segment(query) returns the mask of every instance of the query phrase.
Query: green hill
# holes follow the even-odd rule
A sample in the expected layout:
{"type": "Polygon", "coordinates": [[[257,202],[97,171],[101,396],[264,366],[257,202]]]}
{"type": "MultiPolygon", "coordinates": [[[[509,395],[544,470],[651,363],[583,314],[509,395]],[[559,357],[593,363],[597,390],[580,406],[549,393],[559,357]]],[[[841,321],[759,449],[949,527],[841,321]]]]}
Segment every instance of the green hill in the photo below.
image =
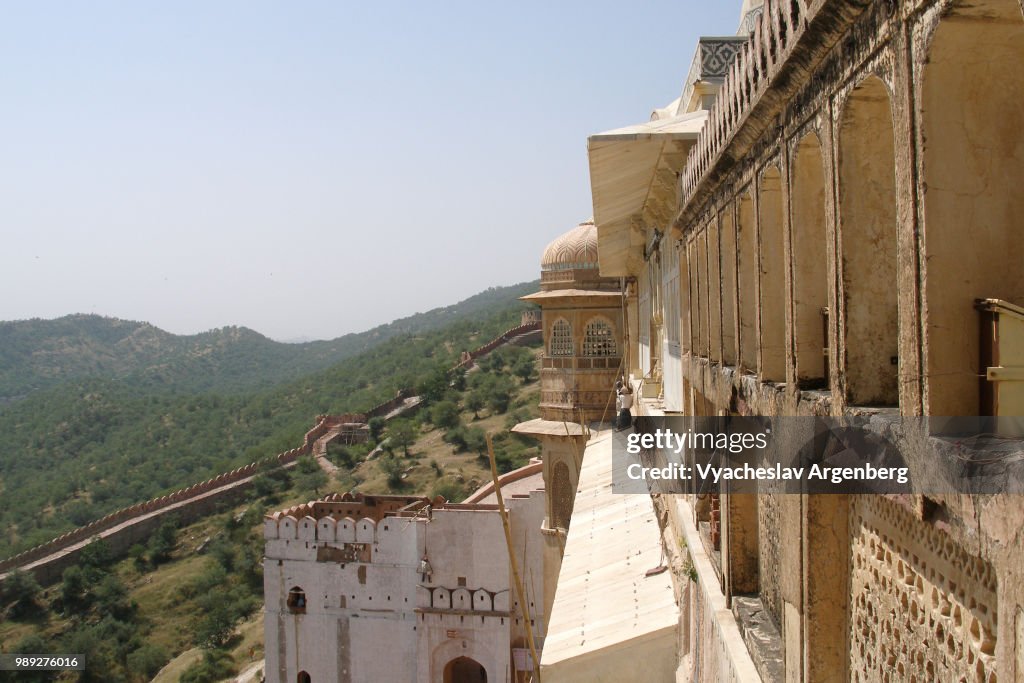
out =
{"type": "MultiPolygon", "coordinates": [[[[517,297],[536,286],[531,283],[491,290],[455,306],[407,318],[359,335],[349,335],[349,358],[302,376],[301,363],[294,361],[292,377],[268,387],[242,390],[239,385],[259,376],[261,361],[248,359],[237,346],[238,368],[253,368],[222,374],[233,378],[202,392],[203,363],[179,354],[181,382],[168,392],[142,380],[149,370],[136,370],[121,376],[81,376],[34,392],[0,412],[0,557],[8,556],[112,511],[209,478],[213,475],[296,446],[317,414],[362,410],[394,396],[399,388],[422,386],[456,361],[460,352],[480,345],[518,323],[524,305],[517,297]]],[[[108,349],[132,334],[121,331],[104,337],[97,332],[87,338],[108,349]]],[[[68,376],[83,371],[84,362],[63,365],[68,376]]],[[[99,330],[119,327],[108,323],[99,330]]]]}
{"type": "Polygon", "coordinates": [[[195,335],[182,336],[171,334],[147,323],[78,314],[55,319],[0,322],[0,406],[21,400],[33,393],[58,386],[67,381],[86,378],[118,379],[150,392],[190,393],[212,391],[224,393],[270,387],[326,368],[397,336],[428,332],[462,320],[475,318],[536,289],[536,281],[505,287],[492,288],[456,304],[403,318],[364,332],[346,335],[332,340],[296,344],[276,342],[246,327],[225,327],[195,335]]]}
{"type": "Polygon", "coordinates": [[[536,416],[540,389],[536,371],[541,349],[506,346],[480,360],[475,371],[454,377],[430,407],[410,417],[388,422],[380,436],[384,452],[372,451],[373,443],[354,446],[332,444],[327,455],[340,469],[329,479],[311,458],[302,458],[294,470],[266,472],[245,502],[223,506],[221,511],[176,530],[172,520],[122,558],[103,551],[102,542],[82,555],[82,561],[51,586],[40,587],[23,577],[0,587],[0,652],[79,652],[86,655],[87,670],[81,679],[75,674],[60,675],[55,680],[101,680],[116,683],[233,680],[230,675],[262,660],[262,516],[326,493],[356,489],[363,492],[414,495],[442,495],[456,502],[490,479],[484,434],[492,434],[499,471],[518,467],[540,452],[535,441],[508,432],[509,425],[536,416]],[[403,430],[408,432],[408,439],[392,444],[403,430]]]}

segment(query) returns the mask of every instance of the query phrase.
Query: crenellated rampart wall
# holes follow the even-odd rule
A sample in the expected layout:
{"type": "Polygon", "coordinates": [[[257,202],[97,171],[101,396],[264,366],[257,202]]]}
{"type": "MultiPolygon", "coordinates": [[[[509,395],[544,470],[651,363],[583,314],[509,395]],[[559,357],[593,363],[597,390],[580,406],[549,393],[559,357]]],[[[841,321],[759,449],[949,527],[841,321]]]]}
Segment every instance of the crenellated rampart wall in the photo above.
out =
{"type": "Polygon", "coordinates": [[[320,416],[316,425],[305,434],[302,446],[286,451],[264,461],[255,462],[163,496],[118,510],[103,517],[0,562],[0,582],[4,577],[3,573],[19,567],[34,574],[39,581],[45,583],[55,580],[66,567],[72,564],[90,539],[98,536],[103,538],[115,553],[122,552],[146,538],[172,513],[183,523],[188,523],[217,509],[221,503],[233,499],[247,487],[261,466],[274,461],[285,466],[292,464],[300,456],[311,452],[313,443],[333,427],[336,417],[320,416]]]}
{"type": "MultiPolygon", "coordinates": [[[[121,509],[11,557],[0,561],[0,583],[14,567],[30,571],[44,584],[58,579],[65,568],[75,562],[79,553],[92,538],[101,537],[108,543],[115,554],[127,551],[133,544],[145,541],[168,516],[175,515],[183,525],[216,511],[222,503],[234,500],[248,487],[261,465],[274,460],[281,465],[291,465],[300,455],[313,453],[313,444],[333,428],[349,422],[365,422],[372,417],[386,415],[402,405],[413,393],[411,389],[402,389],[394,397],[362,413],[317,416],[317,424],[306,433],[301,446],[284,452],[266,461],[255,462],[163,496],[121,509]]],[[[487,354],[517,336],[539,329],[539,323],[533,322],[514,327],[468,354],[468,358],[453,367],[453,371],[470,366],[475,359],[487,354]]]]}

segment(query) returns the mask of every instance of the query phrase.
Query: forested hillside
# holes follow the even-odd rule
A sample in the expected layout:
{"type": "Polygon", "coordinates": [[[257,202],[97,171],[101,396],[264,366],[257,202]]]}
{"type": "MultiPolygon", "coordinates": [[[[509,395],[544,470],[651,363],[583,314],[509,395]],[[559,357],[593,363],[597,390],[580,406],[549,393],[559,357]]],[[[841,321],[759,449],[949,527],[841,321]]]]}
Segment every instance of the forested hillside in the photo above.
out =
{"type": "Polygon", "coordinates": [[[232,392],[264,388],[324,369],[397,336],[429,332],[458,321],[475,318],[536,289],[536,281],[505,287],[493,288],[451,306],[420,313],[365,331],[330,340],[293,344],[277,342],[245,327],[226,327],[190,336],[174,335],[146,323],[89,315],[72,315],[53,320],[38,319],[0,323],[0,408],[40,391],[74,379],[93,378],[118,379],[146,392],[190,393],[200,391],[232,392]]]}
{"type": "MultiPolygon", "coordinates": [[[[354,349],[348,359],[301,377],[301,362],[292,364],[292,378],[267,388],[243,391],[244,378],[258,376],[261,360],[249,361],[237,350],[241,371],[227,373],[226,389],[199,390],[203,382],[188,383],[203,374],[203,361],[190,361],[187,353],[177,356],[184,387],[171,391],[155,390],[150,382],[140,381],[152,367],[132,371],[123,376],[89,376],[80,366],[67,365],[67,375],[85,375],[35,392],[0,410],[0,557],[5,557],[111,511],[207,479],[213,475],[297,445],[317,414],[362,410],[393,396],[399,388],[435,385],[445,369],[453,364],[461,351],[472,349],[517,324],[524,306],[517,298],[537,285],[529,284],[491,290],[455,306],[397,321],[366,333],[342,338],[354,349]]],[[[104,343],[116,347],[116,333],[104,343]]]]}
{"type": "Polygon", "coordinates": [[[24,674],[14,680],[103,681],[107,683],[210,683],[224,681],[262,661],[263,516],[328,493],[354,490],[365,493],[442,496],[457,503],[490,477],[485,434],[492,436],[498,470],[504,472],[523,465],[541,449],[533,439],[509,432],[509,426],[538,416],[539,387],[537,365],[542,350],[534,341],[528,347],[505,345],[480,358],[471,371],[444,374],[428,367],[421,389],[427,401],[417,412],[399,419],[370,421],[370,441],[357,445],[330,444],[326,457],[338,467],[329,476],[312,457],[302,456],[294,469],[268,468],[259,474],[244,501],[234,504],[223,500],[220,510],[178,529],[179,519],[170,516],[145,542],[130,548],[127,558],[113,552],[106,541],[93,541],[57,581],[41,587],[29,574],[16,573],[0,584],[0,651],[26,653],[84,653],[87,670],[57,676],[24,674]]]}

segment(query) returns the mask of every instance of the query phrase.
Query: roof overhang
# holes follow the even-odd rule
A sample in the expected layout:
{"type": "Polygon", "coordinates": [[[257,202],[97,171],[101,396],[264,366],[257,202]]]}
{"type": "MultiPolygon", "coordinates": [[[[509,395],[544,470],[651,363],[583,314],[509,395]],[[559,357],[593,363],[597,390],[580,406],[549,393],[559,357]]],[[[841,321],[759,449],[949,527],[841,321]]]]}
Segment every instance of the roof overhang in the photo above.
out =
{"type": "Polygon", "coordinates": [[[706,109],[592,135],[588,139],[588,149],[594,217],[598,232],[598,247],[601,276],[627,276],[635,273],[642,259],[645,225],[662,228],[668,223],[675,208],[677,176],[685,163],[687,153],[699,134],[707,117],[706,109]]]}
{"type": "Polygon", "coordinates": [[[584,436],[586,433],[583,427],[579,423],[549,420],[537,418],[516,425],[509,430],[515,433],[533,436],[574,437],[584,436]]]}
{"type": "Polygon", "coordinates": [[[621,291],[569,289],[555,289],[541,291],[533,294],[522,296],[520,300],[536,303],[553,303],[559,300],[574,300],[585,299],[603,302],[612,302],[621,299],[622,295],[621,291]]]}

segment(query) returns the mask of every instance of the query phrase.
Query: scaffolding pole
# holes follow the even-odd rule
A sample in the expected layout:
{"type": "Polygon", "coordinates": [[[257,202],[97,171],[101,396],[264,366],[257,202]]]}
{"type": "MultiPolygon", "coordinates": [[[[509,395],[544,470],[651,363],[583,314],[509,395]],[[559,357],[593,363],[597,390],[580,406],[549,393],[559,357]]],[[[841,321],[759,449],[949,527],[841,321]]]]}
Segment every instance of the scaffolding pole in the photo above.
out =
{"type": "Polygon", "coordinates": [[[533,633],[533,626],[528,604],[525,598],[525,593],[519,572],[513,545],[511,529],[500,486],[491,435],[486,436],[491,473],[499,512],[502,522],[508,551],[511,570],[520,605],[523,611],[527,636],[527,640],[533,662],[533,678],[536,683],[541,683],[539,658],[536,651],[533,633]]]}

